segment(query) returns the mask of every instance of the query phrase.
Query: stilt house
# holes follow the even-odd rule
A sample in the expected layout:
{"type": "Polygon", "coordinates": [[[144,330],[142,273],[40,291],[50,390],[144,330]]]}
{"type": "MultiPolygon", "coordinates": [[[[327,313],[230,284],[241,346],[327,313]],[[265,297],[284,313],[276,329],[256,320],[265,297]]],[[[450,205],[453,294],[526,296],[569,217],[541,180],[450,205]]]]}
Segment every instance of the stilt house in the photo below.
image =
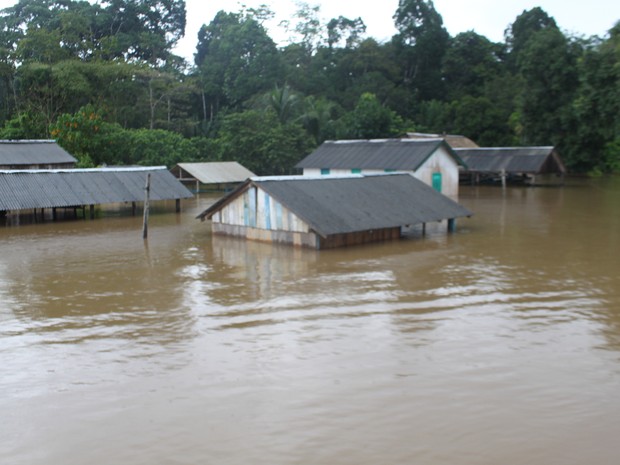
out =
{"type": "Polygon", "coordinates": [[[462,181],[476,184],[482,182],[503,182],[510,181],[528,184],[534,184],[556,180],[562,181],[566,173],[566,169],[557,151],[551,145],[541,147],[473,148],[458,148],[454,150],[465,163],[461,176],[462,181]]]}
{"type": "Polygon", "coordinates": [[[247,179],[255,176],[255,174],[237,162],[205,162],[203,163],[180,163],[174,167],[171,171],[182,183],[194,188],[195,192],[200,192],[201,186],[212,189],[219,190],[226,190],[243,182],[247,179]]]}

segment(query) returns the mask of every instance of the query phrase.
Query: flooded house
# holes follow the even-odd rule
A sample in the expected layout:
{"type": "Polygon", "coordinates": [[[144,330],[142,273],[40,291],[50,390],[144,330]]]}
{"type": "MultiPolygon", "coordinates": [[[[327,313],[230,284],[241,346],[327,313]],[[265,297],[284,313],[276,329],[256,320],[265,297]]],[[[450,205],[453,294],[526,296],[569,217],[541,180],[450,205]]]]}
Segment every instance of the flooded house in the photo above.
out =
{"type": "Polygon", "coordinates": [[[353,174],[373,174],[395,172],[408,172],[437,191],[454,199],[458,199],[459,169],[464,163],[446,141],[442,137],[422,140],[414,139],[341,140],[325,142],[295,166],[303,171],[303,175],[314,176],[353,174]]]}
{"type": "Polygon", "coordinates": [[[264,177],[251,178],[197,216],[200,220],[211,219],[212,234],[235,236],[254,240],[319,249],[333,248],[401,238],[405,232],[416,226],[424,231],[427,223],[445,223],[447,231],[454,231],[456,218],[471,216],[472,213],[454,201],[407,173],[387,174],[355,174],[312,177],[308,176],[264,177]]]}
{"type": "Polygon", "coordinates": [[[150,178],[149,197],[151,201],[168,200],[175,200],[177,211],[180,211],[180,199],[193,197],[190,191],[177,180],[163,165],[162,167],[107,168],[54,170],[12,170],[0,171],[0,212],[5,215],[9,212],[18,212],[24,210],[30,210],[44,218],[46,208],[51,211],[54,220],[58,209],[71,209],[75,211],[81,209],[86,217],[86,207],[90,208],[91,217],[93,217],[95,205],[118,203],[131,203],[134,208],[138,202],[144,202],[147,176],[150,178]]]}
{"type": "Polygon", "coordinates": [[[62,148],[53,140],[0,140],[0,170],[18,170],[41,169],[67,169],[74,168],[77,160],[62,148]]]}
{"type": "Polygon", "coordinates": [[[539,184],[562,183],[566,173],[566,169],[556,149],[552,146],[538,146],[534,147],[511,147],[459,148],[453,149],[465,163],[460,176],[462,182],[474,184],[488,182],[495,182],[500,183],[513,182],[531,185],[539,184]]]}
{"type": "Polygon", "coordinates": [[[195,192],[200,192],[202,188],[212,190],[227,190],[243,182],[247,179],[256,175],[238,162],[231,161],[229,162],[212,162],[190,163],[180,163],[171,169],[172,174],[184,184],[193,188],[195,192]]]}

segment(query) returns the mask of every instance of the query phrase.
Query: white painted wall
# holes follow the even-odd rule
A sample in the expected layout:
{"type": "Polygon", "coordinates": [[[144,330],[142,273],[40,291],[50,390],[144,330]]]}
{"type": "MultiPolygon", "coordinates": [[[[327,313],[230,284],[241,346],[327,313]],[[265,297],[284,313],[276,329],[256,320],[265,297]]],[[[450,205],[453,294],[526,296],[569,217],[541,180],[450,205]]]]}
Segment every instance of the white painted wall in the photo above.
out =
{"type": "MultiPolygon", "coordinates": [[[[447,196],[455,200],[458,200],[459,176],[459,171],[457,163],[445,147],[440,146],[416,172],[410,171],[410,174],[432,187],[432,181],[433,173],[441,173],[442,177],[442,193],[447,196]]],[[[321,168],[304,168],[303,173],[304,176],[321,176],[321,168]]],[[[351,174],[351,169],[331,169],[329,175],[346,175],[351,174]]],[[[386,173],[384,169],[364,169],[361,174],[379,174],[386,173]]]]}
{"type": "Polygon", "coordinates": [[[439,147],[439,149],[415,172],[414,176],[424,182],[428,185],[432,186],[432,181],[433,173],[442,173],[442,193],[447,196],[455,200],[458,200],[459,178],[459,171],[457,163],[445,147],[439,147]]]}

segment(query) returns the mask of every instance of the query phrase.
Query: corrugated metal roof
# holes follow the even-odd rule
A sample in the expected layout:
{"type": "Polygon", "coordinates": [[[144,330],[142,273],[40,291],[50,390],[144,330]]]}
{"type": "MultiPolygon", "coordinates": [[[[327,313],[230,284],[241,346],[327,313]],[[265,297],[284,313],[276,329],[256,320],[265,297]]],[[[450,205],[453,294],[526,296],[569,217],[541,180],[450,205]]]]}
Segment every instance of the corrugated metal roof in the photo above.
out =
{"type": "Polygon", "coordinates": [[[499,173],[503,171],[507,173],[565,173],[565,167],[551,145],[543,147],[471,148],[455,148],[455,152],[463,159],[467,166],[467,171],[478,172],[499,173]]]}
{"type": "Polygon", "coordinates": [[[323,237],[335,234],[412,225],[472,215],[467,209],[408,174],[404,173],[379,175],[362,175],[343,177],[326,177],[316,178],[306,177],[252,178],[203,212],[198,218],[208,218],[252,185],[258,186],[306,222],[314,230],[323,237]]]}
{"type": "Polygon", "coordinates": [[[144,201],[145,194],[146,174],[151,173],[150,192],[150,199],[154,201],[187,198],[193,196],[165,167],[150,167],[149,168],[111,169],[0,171],[0,211],[42,208],[65,207],[122,202],[144,201]]]}
{"type": "Polygon", "coordinates": [[[75,163],[77,160],[62,148],[53,140],[0,140],[0,165],[37,165],[54,164],[75,163]]]}
{"type": "Polygon", "coordinates": [[[255,176],[255,174],[237,162],[208,162],[206,163],[179,163],[177,166],[181,168],[199,181],[204,184],[216,184],[235,183],[242,182],[251,177],[255,176]]]}
{"type": "Polygon", "coordinates": [[[411,139],[415,139],[419,140],[440,138],[445,140],[453,148],[475,148],[479,147],[475,142],[468,138],[462,135],[440,134],[434,134],[411,132],[413,133],[407,133],[407,137],[411,139]]]}
{"type": "Polygon", "coordinates": [[[444,146],[460,165],[462,162],[445,141],[441,139],[418,140],[412,139],[382,139],[375,140],[326,141],[313,152],[296,165],[297,168],[361,169],[417,170],[439,147],[444,146]]]}

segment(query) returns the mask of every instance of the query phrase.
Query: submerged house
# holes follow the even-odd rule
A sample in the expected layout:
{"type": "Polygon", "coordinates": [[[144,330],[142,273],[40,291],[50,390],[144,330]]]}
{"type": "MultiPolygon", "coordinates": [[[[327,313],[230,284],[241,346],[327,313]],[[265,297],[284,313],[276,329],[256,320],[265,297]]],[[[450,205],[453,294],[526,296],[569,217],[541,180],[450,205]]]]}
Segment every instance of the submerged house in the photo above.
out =
{"type": "Polygon", "coordinates": [[[510,181],[530,184],[534,184],[553,179],[562,179],[566,173],[566,169],[557,151],[551,145],[541,147],[515,147],[475,148],[458,148],[454,150],[466,164],[461,173],[461,180],[475,184],[480,182],[499,181],[503,182],[510,181]]]}
{"type": "Polygon", "coordinates": [[[200,163],[178,163],[171,171],[176,178],[183,183],[194,187],[195,192],[200,192],[201,185],[214,189],[223,190],[239,184],[251,177],[255,176],[255,174],[237,162],[204,162],[200,163]]]}
{"type": "Polygon", "coordinates": [[[458,198],[459,174],[459,166],[465,165],[449,145],[441,138],[420,140],[412,139],[343,140],[339,141],[327,141],[297,164],[296,168],[303,169],[303,175],[310,176],[356,174],[376,174],[390,172],[408,172],[436,190],[454,199],[458,198]]]}
{"type": "Polygon", "coordinates": [[[77,161],[76,159],[63,149],[54,140],[0,140],[0,170],[17,170],[40,169],[66,169],[73,168],[77,161]]]}
{"type": "Polygon", "coordinates": [[[426,223],[448,221],[448,230],[454,231],[456,218],[471,216],[471,212],[407,173],[375,175],[259,177],[246,180],[243,184],[201,213],[197,218],[212,220],[212,234],[221,234],[274,243],[283,243],[318,249],[355,245],[403,237],[403,230],[416,226],[425,227],[426,223]]]}

